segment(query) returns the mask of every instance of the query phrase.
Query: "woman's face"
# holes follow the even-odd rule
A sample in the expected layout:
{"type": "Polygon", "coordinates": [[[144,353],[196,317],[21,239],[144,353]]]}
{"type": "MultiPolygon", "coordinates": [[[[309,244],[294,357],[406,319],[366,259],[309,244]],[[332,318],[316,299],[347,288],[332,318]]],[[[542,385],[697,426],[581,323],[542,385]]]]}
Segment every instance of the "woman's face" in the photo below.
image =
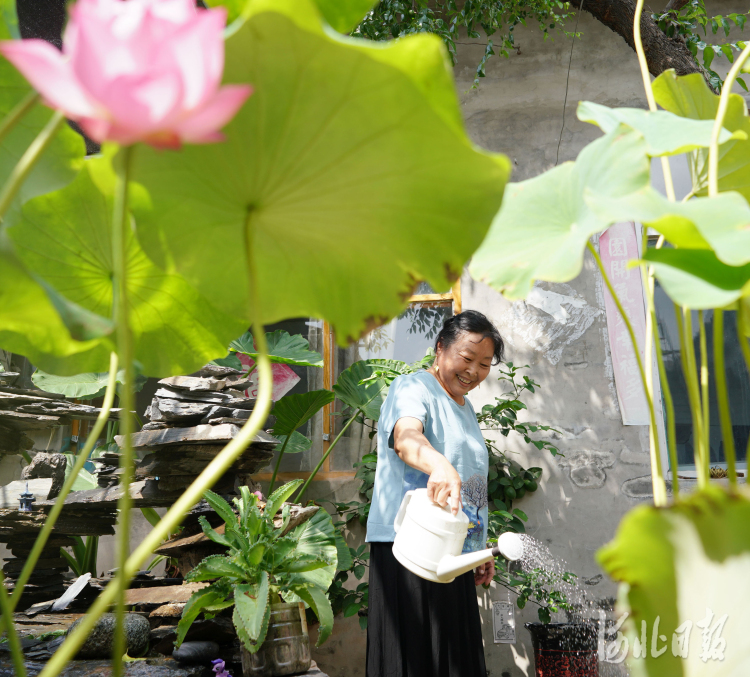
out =
{"type": "Polygon", "coordinates": [[[456,340],[449,346],[445,348],[438,344],[435,362],[437,376],[443,386],[454,399],[460,399],[470,391],[476,387],[488,376],[494,355],[494,345],[491,339],[487,337],[483,338],[481,334],[462,332],[456,340]]]}

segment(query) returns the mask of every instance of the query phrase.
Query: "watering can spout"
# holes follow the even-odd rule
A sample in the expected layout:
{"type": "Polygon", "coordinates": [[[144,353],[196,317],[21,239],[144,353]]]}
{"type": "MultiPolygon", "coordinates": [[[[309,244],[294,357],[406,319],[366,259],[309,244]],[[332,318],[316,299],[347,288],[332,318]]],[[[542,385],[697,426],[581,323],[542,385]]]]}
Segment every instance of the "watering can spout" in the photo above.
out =
{"type": "Polygon", "coordinates": [[[523,555],[523,543],[518,534],[507,532],[501,535],[496,546],[490,549],[458,555],[445,555],[440,559],[436,573],[438,579],[442,582],[450,582],[456,577],[473,569],[482,564],[490,561],[499,555],[511,561],[519,560],[523,555]]]}

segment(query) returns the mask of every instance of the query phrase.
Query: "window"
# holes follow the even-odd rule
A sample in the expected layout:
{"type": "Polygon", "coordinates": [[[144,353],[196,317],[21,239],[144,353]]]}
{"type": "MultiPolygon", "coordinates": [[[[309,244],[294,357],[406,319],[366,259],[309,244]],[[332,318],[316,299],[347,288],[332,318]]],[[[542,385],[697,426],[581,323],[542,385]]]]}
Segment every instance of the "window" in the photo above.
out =
{"type": "MultiPolygon", "coordinates": [[[[693,454],[694,442],[688,395],[682,368],[679,336],[673,303],[657,283],[655,291],[655,301],[658,325],[668,382],[674,403],[677,441],[678,470],[692,474],[695,470],[693,454]]],[[[750,381],[736,336],[736,312],[724,312],[726,378],[738,465],[746,466],[746,453],[750,427],[750,381]]],[[[704,311],[709,364],[710,466],[726,467],[726,463],[715,391],[713,353],[713,310],[704,311]]],[[[698,313],[694,311],[692,315],[693,339],[696,357],[699,364],[700,357],[698,313]]]]}

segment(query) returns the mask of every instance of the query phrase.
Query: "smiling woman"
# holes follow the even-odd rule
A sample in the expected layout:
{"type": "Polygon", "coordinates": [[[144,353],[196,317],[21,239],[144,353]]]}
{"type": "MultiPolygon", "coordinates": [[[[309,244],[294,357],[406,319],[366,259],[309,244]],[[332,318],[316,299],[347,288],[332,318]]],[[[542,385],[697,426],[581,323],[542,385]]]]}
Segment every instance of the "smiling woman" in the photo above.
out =
{"type": "Polygon", "coordinates": [[[406,491],[427,487],[428,497],[443,506],[450,505],[454,514],[463,509],[472,525],[462,551],[482,550],[486,545],[488,452],[472,406],[466,395],[488,376],[491,366],[503,360],[504,341],[492,323],[478,311],[466,311],[446,320],[437,338],[435,362],[430,369],[397,377],[391,385],[378,422],[378,462],[366,538],[371,544],[367,665],[367,676],[394,675],[401,677],[482,677],[486,674],[478,608],[474,586],[491,582],[495,565],[485,564],[445,585],[421,579],[397,562],[392,551],[394,517],[406,491]]]}

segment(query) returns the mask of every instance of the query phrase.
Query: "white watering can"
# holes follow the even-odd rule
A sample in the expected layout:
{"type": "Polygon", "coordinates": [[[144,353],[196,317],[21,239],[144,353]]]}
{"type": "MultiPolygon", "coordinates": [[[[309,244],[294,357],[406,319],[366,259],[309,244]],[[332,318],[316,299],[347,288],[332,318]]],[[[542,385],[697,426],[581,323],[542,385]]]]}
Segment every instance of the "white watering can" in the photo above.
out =
{"type": "Polygon", "coordinates": [[[427,497],[427,489],[416,489],[405,494],[394,523],[396,534],[393,546],[393,554],[400,563],[416,575],[433,582],[450,583],[458,576],[501,555],[512,562],[523,557],[523,543],[518,534],[506,532],[499,537],[497,545],[493,548],[469,553],[461,554],[470,523],[469,519],[463,511],[454,516],[448,505],[442,507],[427,497]]]}

